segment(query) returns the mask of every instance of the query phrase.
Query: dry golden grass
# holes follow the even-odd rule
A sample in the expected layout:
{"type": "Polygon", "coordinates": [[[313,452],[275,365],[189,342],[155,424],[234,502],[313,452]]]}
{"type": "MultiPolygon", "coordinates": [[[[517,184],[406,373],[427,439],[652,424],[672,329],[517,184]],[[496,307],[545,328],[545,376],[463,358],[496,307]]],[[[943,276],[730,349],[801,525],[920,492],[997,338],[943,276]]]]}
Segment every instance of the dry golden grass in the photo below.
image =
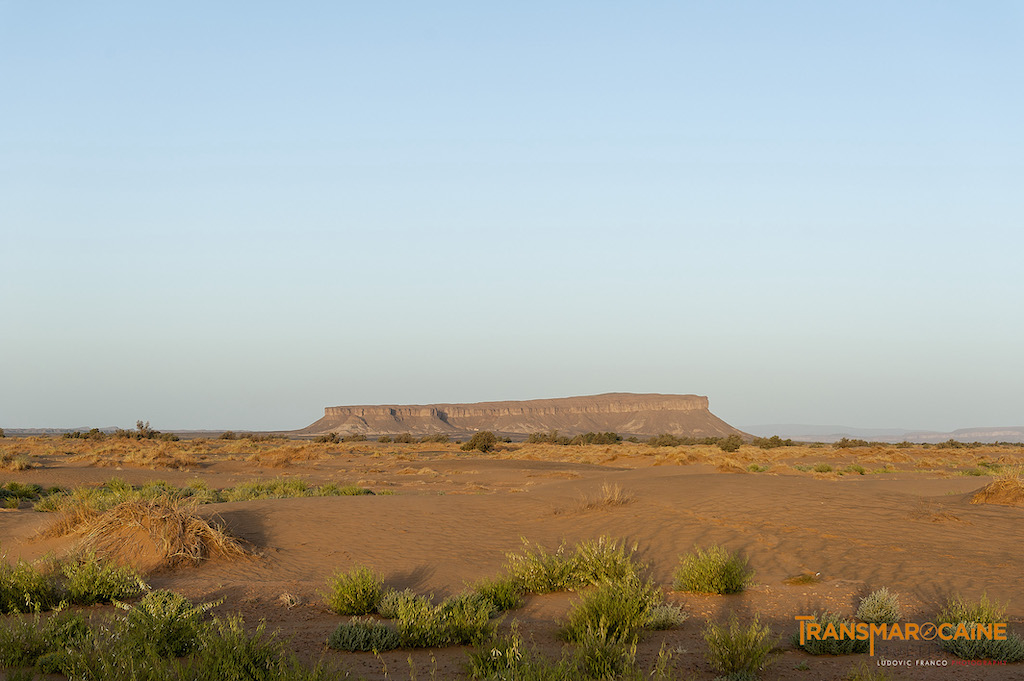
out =
{"type": "Polygon", "coordinates": [[[63,515],[46,533],[51,536],[73,534],[79,537],[79,549],[113,561],[150,569],[197,563],[211,557],[239,558],[249,554],[239,541],[231,537],[221,525],[211,523],[197,514],[196,505],[187,501],[159,498],[126,501],[102,513],[86,510],[80,513],[63,515]]]}
{"type": "Polygon", "coordinates": [[[276,448],[255,452],[246,457],[246,461],[257,464],[262,467],[282,468],[290,466],[296,463],[303,463],[325,459],[327,455],[323,448],[312,445],[282,445],[278,444],[276,448]]]}
{"type": "Polygon", "coordinates": [[[142,440],[116,440],[112,442],[106,440],[103,445],[95,447],[83,447],[79,453],[73,453],[69,460],[97,467],[121,467],[130,466],[157,469],[161,468],[181,470],[197,465],[199,460],[188,444],[142,440]]]}
{"type": "Polygon", "coordinates": [[[596,510],[612,508],[626,505],[636,500],[633,495],[616,484],[603,483],[598,493],[590,496],[582,496],[576,510],[583,511],[596,510]]]}
{"type": "Polygon", "coordinates": [[[0,470],[15,471],[19,471],[31,469],[36,466],[29,455],[21,454],[17,454],[10,452],[4,452],[0,454],[0,470]]]}
{"type": "Polygon", "coordinates": [[[1000,472],[993,481],[973,495],[970,501],[974,504],[991,504],[1013,506],[1024,506],[1024,468],[1018,467],[1013,467],[1000,472]]]}

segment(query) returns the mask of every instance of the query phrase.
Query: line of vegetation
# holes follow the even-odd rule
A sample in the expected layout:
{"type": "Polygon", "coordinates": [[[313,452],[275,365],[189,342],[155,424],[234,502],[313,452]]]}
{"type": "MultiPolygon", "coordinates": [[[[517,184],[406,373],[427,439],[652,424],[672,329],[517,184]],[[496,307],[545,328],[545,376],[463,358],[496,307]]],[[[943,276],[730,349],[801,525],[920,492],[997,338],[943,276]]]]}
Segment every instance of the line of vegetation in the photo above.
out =
{"type": "Polygon", "coordinates": [[[25,612],[39,612],[69,604],[88,605],[133,597],[148,588],[138,573],[131,568],[100,560],[95,553],[88,553],[77,557],[58,561],[49,561],[35,564],[20,560],[13,564],[0,559],[0,613],[25,612]]]}
{"type": "Polygon", "coordinates": [[[19,499],[35,501],[34,509],[43,512],[66,512],[78,509],[102,512],[128,501],[164,499],[175,500],[187,500],[200,504],[206,504],[248,500],[335,496],[374,495],[373,491],[359,486],[330,483],[315,486],[300,478],[279,477],[270,479],[258,479],[221,489],[213,489],[200,479],[181,487],[157,480],[134,486],[120,478],[113,478],[97,487],[78,487],[73,489],[53,488],[46,490],[36,485],[22,485],[13,491],[7,488],[18,483],[10,483],[0,491],[0,495],[17,495],[19,499]]]}
{"type": "Polygon", "coordinates": [[[612,445],[622,443],[623,439],[621,435],[613,432],[588,432],[572,436],[561,436],[556,429],[546,432],[536,432],[529,435],[525,443],[530,444],[550,444],[566,446],[573,445],[612,445]]]}

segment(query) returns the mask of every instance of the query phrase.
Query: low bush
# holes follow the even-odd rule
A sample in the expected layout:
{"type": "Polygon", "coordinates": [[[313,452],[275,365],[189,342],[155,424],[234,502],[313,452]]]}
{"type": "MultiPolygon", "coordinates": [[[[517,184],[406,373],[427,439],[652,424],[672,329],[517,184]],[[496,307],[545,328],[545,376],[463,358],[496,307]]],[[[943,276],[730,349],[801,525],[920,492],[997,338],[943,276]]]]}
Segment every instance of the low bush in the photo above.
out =
{"type": "Polygon", "coordinates": [[[489,452],[494,448],[498,441],[494,433],[490,431],[480,431],[475,433],[468,441],[460,446],[461,450],[466,451],[478,450],[482,452],[489,452]]]}
{"type": "Polygon", "coordinates": [[[735,614],[731,613],[727,623],[719,623],[709,622],[703,633],[703,637],[707,646],[706,658],[711,666],[717,671],[727,675],[727,679],[752,679],[774,661],[773,651],[779,641],[769,626],[760,624],[757,617],[748,625],[741,624],[735,614]]]}
{"type": "Polygon", "coordinates": [[[717,445],[722,451],[729,452],[734,452],[739,450],[743,443],[742,437],[734,434],[720,439],[717,445]]]}
{"type": "Polygon", "coordinates": [[[798,634],[794,636],[793,644],[797,647],[812,655],[844,655],[865,653],[869,651],[870,644],[869,640],[859,640],[848,635],[844,637],[840,636],[844,627],[851,631],[855,623],[851,620],[830,612],[815,615],[813,620],[807,620],[807,625],[815,624],[820,626],[820,638],[805,637],[804,644],[800,644],[798,634]]]}
{"type": "Polygon", "coordinates": [[[819,463],[813,466],[813,471],[820,473],[827,473],[833,471],[832,465],[825,463],[819,463]]]}
{"type": "Polygon", "coordinates": [[[30,563],[20,560],[13,564],[9,564],[0,558],[0,613],[25,612],[48,610],[59,602],[60,597],[55,581],[38,570],[30,563]]]}
{"type": "Polygon", "coordinates": [[[402,640],[397,630],[393,627],[373,619],[354,618],[348,622],[340,624],[330,635],[328,639],[328,646],[336,650],[359,652],[383,652],[400,647],[402,640]]]}
{"type": "Polygon", "coordinates": [[[127,655],[132,651],[147,651],[164,658],[184,656],[198,649],[207,632],[207,625],[202,621],[205,614],[220,602],[196,605],[180,594],[165,590],[156,590],[148,594],[133,606],[117,602],[118,607],[126,610],[127,614],[117,627],[118,636],[127,655]]]}
{"type": "Polygon", "coordinates": [[[435,606],[426,599],[407,600],[400,604],[396,623],[403,647],[438,647],[467,644],[479,644],[493,637],[493,626],[491,619],[493,604],[487,599],[476,594],[466,594],[450,598],[435,606]]]}
{"type": "Polygon", "coordinates": [[[511,578],[520,583],[525,591],[540,594],[566,590],[572,590],[607,580],[618,580],[639,573],[643,566],[634,561],[636,546],[628,547],[624,544],[606,537],[601,537],[595,540],[581,542],[571,554],[562,544],[553,554],[542,547],[525,541],[522,553],[508,554],[508,571],[511,578]]]}
{"type": "Polygon", "coordinates": [[[356,567],[346,573],[338,573],[331,580],[325,597],[328,607],[334,612],[344,615],[363,615],[375,612],[381,600],[382,594],[383,579],[376,573],[367,567],[356,567]]]}
{"type": "Polygon", "coordinates": [[[653,609],[662,603],[661,591],[652,583],[641,581],[636,575],[617,580],[601,582],[593,591],[586,592],[570,611],[567,622],[560,635],[565,640],[576,643],[597,637],[604,642],[634,643],[640,631],[651,622],[653,609]]]}
{"type": "Polygon", "coordinates": [[[699,549],[682,557],[681,562],[674,575],[674,586],[675,590],[703,593],[729,594],[742,592],[751,582],[754,574],[748,567],[748,560],[720,546],[712,546],[705,550],[699,549]]]}
{"type": "Polygon", "coordinates": [[[71,602],[80,605],[91,605],[97,603],[107,603],[136,596],[148,588],[139,574],[129,567],[101,562],[93,553],[62,564],[61,571],[66,581],[64,586],[71,602]]]}
{"type": "Polygon", "coordinates": [[[480,580],[471,585],[472,591],[489,600],[497,611],[515,610],[523,604],[524,591],[522,583],[510,576],[503,576],[490,579],[480,580]]]}
{"type": "Polygon", "coordinates": [[[881,624],[894,624],[902,618],[902,613],[899,601],[898,595],[889,591],[886,587],[882,587],[862,599],[859,605],[856,615],[862,622],[881,624]]]}
{"type": "MultiPolygon", "coordinates": [[[[955,637],[949,640],[940,640],[940,644],[943,649],[961,659],[978,660],[991,660],[1012,663],[1024,661],[1024,639],[1012,632],[1008,632],[1004,640],[995,640],[982,633],[976,634],[974,641],[964,637],[955,637]]],[[[968,601],[959,596],[951,597],[936,619],[936,623],[956,625],[958,632],[962,624],[964,632],[974,632],[976,625],[988,625],[1006,622],[1005,606],[990,601],[986,594],[982,594],[981,598],[975,602],[968,601]]]]}
{"type": "Polygon", "coordinates": [[[663,603],[654,607],[649,611],[647,620],[644,625],[644,629],[657,630],[666,630],[676,628],[680,626],[688,619],[689,615],[678,606],[667,603],[663,603]]]}
{"type": "Polygon", "coordinates": [[[377,607],[377,613],[383,617],[389,619],[396,619],[404,608],[407,608],[412,601],[420,600],[429,606],[431,601],[427,598],[416,594],[408,588],[402,591],[393,590],[389,589],[383,593],[377,607]]]}

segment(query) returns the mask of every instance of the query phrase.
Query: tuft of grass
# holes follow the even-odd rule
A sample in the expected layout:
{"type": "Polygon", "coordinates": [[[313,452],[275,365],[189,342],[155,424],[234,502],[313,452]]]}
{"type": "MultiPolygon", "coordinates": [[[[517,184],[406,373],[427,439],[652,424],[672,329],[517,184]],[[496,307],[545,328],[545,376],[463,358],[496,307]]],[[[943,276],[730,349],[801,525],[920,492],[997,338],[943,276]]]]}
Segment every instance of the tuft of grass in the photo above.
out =
{"type": "Polygon", "coordinates": [[[0,470],[21,471],[34,468],[35,466],[30,456],[13,454],[9,452],[0,453],[0,470]]]}
{"type": "Polygon", "coordinates": [[[68,526],[68,518],[61,519],[51,530],[50,534],[65,534],[73,532],[79,535],[81,550],[107,560],[129,564],[139,560],[138,534],[142,533],[152,541],[155,553],[154,560],[157,566],[171,566],[186,563],[197,564],[208,557],[240,558],[248,555],[242,545],[228,534],[223,526],[214,524],[198,515],[195,502],[165,497],[161,498],[129,500],[98,514],[80,518],[80,524],[68,526]]]}
{"type": "Polygon", "coordinates": [[[855,616],[863,622],[881,624],[894,624],[902,618],[902,613],[899,601],[898,595],[889,591],[885,586],[862,598],[855,616]]]}
{"type": "Polygon", "coordinates": [[[402,642],[401,637],[395,628],[384,623],[370,618],[354,618],[348,622],[340,624],[330,635],[328,639],[328,646],[336,650],[358,652],[383,652],[399,648],[402,642]]]}
{"type": "Polygon", "coordinates": [[[754,473],[759,473],[768,471],[770,469],[770,465],[763,465],[755,463],[752,463],[747,466],[747,471],[754,473]]]}
{"type": "Polygon", "coordinates": [[[65,580],[65,586],[70,602],[80,605],[89,605],[134,597],[149,588],[139,574],[129,567],[102,562],[92,553],[78,559],[63,564],[61,570],[65,580]]]}
{"type": "Polygon", "coordinates": [[[819,463],[813,466],[813,471],[819,473],[825,473],[832,472],[833,468],[830,464],[824,463],[819,463]]]}
{"type": "Polygon", "coordinates": [[[606,482],[602,484],[599,493],[593,496],[584,496],[580,501],[579,510],[583,511],[590,510],[596,510],[612,508],[626,505],[631,503],[636,499],[633,495],[616,484],[610,484],[606,482]]]}
{"type": "Polygon", "coordinates": [[[674,586],[675,590],[703,593],[729,594],[742,592],[751,582],[754,574],[748,567],[748,560],[720,546],[712,546],[705,550],[699,549],[682,557],[681,562],[674,575],[674,586]]]}
{"type": "Polygon", "coordinates": [[[892,681],[893,677],[885,670],[873,668],[866,662],[862,660],[859,664],[849,670],[844,681],[892,681]]]}
{"type": "Polygon", "coordinates": [[[843,472],[850,473],[855,473],[861,475],[865,475],[867,471],[864,467],[859,464],[851,464],[844,469],[843,472]]]}
{"type": "Polygon", "coordinates": [[[344,615],[363,615],[375,612],[382,598],[383,578],[368,567],[356,567],[346,573],[337,573],[331,580],[325,597],[328,607],[334,612],[344,615]]]}
{"type": "Polygon", "coordinates": [[[775,661],[773,651],[779,641],[768,625],[761,625],[757,617],[748,625],[741,624],[735,613],[731,613],[727,622],[716,623],[709,621],[703,633],[703,637],[707,646],[706,658],[711,666],[717,671],[725,674],[727,679],[755,679],[757,674],[775,661]]]}
{"type": "Polygon", "coordinates": [[[808,621],[808,624],[815,623],[821,625],[822,639],[806,639],[802,646],[799,642],[799,635],[794,635],[793,644],[797,647],[812,655],[842,655],[866,653],[869,649],[869,641],[852,638],[839,638],[840,629],[842,625],[853,626],[853,621],[836,614],[828,612],[815,615],[813,620],[808,621]],[[828,637],[824,636],[829,627],[833,628],[837,635],[828,637]]]}

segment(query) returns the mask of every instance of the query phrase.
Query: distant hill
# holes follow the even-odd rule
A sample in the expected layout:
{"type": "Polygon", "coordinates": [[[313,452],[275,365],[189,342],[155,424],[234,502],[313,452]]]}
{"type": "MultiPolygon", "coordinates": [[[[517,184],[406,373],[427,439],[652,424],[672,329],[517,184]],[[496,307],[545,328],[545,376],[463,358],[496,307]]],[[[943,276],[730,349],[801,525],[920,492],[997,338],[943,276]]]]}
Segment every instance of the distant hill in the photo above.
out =
{"type": "Polygon", "coordinates": [[[774,435],[799,441],[835,442],[843,437],[883,442],[894,442],[905,441],[934,443],[947,441],[951,439],[963,442],[1024,442],[1024,426],[1012,427],[989,427],[965,428],[948,432],[902,429],[881,429],[859,428],[837,425],[782,424],[763,424],[743,427],[745,431],[760,437],[768,437],[774,435]]]}
{"type": "Polygon", "coordinates": [[[608,393],[599,395],[551,399],[453,404],[409,405],[367,405],[326,407],[324,417],[297,433],[312,434],[335,432],[340,434],[391,435],[408,432],[415,435],[446,434],[455,437],[466,436],[481,430],[489,430],[506,437],[520,439],[532,433],[556,430],[565,436],[589,432],[615,432],[625,436],[648,437],[665,433],[693,437],[719,437],[733,434],[746,435],[709,412],[708,397],[692,395],[608,393]]]}

